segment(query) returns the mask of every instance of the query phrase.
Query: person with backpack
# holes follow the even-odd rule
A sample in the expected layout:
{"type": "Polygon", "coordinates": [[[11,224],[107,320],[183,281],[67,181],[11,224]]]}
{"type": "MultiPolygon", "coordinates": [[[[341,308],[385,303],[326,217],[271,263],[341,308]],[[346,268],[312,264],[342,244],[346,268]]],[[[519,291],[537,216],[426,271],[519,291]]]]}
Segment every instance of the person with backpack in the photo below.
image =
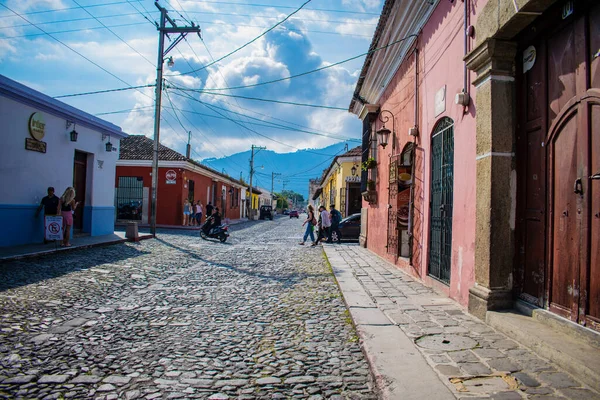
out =
{"type": "Polygon", "coordinates": [[[330,215],[327,211],[325,206],[319,206],[320,215],[318,223],[319,229],[319,233],[316,241],[311,245],[314,246],[318,245],[321,240],[326,238],[328,241],[331,236],[330,231],[331,224],[330,215]]]}
{"type": "Polygon", "coordinates": [[[314,232],[313,234],[314,227],[314,225],[315,227],[317,222],[314,213],[314,208],[312,205],[308,205],[308,210],[307,214],[308,214],[307,218],[304,222],[302,226],[307,225],[303,239],[304,240],[298,244],[303,245],[304,245],[309,235],[313,244],[315,243],[314,232]]]}
{"type": "Polygon", "coordinates": [[[333,243],[333,237],[335,232],[338,244],[341,244],[341,233],[339,229],[339,224],[342,220],[342,216],[340,212],[336,209],[334,204],[330,204],[330,214],[331,224],[330,233],[327,243],[333,243]]]}

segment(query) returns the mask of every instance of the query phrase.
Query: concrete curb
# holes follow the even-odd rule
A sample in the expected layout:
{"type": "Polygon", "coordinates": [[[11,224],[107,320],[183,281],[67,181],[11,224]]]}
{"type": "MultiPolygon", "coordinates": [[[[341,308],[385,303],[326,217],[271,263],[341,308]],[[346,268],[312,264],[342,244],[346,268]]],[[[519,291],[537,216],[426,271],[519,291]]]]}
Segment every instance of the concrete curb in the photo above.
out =
{"type": "MultiPolygon", "coordinates": [[[[105,246],[128,242],[137,242],[134,240],[124,238],[126,239],[117,239],[104,242],[86,244],[69,247],[62,247],[54,249],[39,251],[32,253],[22,254],[11,256],[0,257],[0,262],[5,262],[39,257],[54,254],[65,252],[70,252],[89,248],[105,246]]],[[[140,235],[137,241],[141,240],[151,239],[154,237],[151,235],[140,235]]]]}
{"type": "Polygon", "coordinates": [[[362,286],[342,257],[332,252],[327,252],[327,244],[322,247],[327,260],[331,267],[336,281],[350,314],[359,337],[361,347],[367,359],[379,397],[385,400],[421,400],[425,398],[440,400],[452,400],[456,398],[432,368],[411,339],[380,310],[362,286]]]}

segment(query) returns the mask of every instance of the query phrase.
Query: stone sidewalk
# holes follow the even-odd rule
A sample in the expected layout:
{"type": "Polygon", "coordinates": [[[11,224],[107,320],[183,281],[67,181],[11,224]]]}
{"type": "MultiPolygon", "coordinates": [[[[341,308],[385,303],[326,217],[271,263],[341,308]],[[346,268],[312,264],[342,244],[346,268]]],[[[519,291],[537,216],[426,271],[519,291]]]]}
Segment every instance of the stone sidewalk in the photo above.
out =
{"type": "Polygon", "coordinates": [[[325,251],[351,314],[382,398],[387,399],[500,399],[504,400],[521,399],[600,399],[600,395],[551,363],[470,315],[457,303],[425,286],[390,263],[358,245],[323,245],[325,251]]]}

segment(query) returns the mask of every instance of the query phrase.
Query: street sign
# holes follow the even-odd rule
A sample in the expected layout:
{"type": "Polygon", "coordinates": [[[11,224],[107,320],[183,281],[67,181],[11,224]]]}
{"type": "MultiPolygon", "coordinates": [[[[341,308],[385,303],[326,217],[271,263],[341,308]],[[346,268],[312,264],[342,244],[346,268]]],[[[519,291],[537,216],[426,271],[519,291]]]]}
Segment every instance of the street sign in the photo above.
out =
{"type": "Polygon", "coordinates": [[[166,173],[166,184],[175,184],[177,175],[175,171],[173,170],[168,170],[166,173]]]}
{"type": "Polygon", "coordinates": [[[54,240],[63,240],[62,224],[63,226],[63,216],[45,216],[45,239],[49,241],[54,240]]]}

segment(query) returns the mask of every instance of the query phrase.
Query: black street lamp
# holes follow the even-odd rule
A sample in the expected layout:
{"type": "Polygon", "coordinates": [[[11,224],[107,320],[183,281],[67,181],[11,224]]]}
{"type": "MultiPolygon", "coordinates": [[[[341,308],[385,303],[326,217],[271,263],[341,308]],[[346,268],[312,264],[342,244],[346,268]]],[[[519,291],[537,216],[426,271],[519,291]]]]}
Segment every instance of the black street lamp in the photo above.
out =
{"type": "Polygon", "coordinates": [[[395,133],[395,122],[393,114],[389,111],[385,110],[381,110],[379,114],[378,119],[384,124],[383,127],[376,132],[378,139],[379,144],[384,148],[388,145],[389,137],[392,132],[385,127],[385,123],[389,121],[390,117],[382,115],[388,112],[392,119],[392,124],[395,133]]]}
{"type": "Polygon", "coordinates": [[[73,129],[70,133],[70,141],[73,142],[77,142],[78,134],[79,133],[74,130],[76,129],[73,129]]]}

